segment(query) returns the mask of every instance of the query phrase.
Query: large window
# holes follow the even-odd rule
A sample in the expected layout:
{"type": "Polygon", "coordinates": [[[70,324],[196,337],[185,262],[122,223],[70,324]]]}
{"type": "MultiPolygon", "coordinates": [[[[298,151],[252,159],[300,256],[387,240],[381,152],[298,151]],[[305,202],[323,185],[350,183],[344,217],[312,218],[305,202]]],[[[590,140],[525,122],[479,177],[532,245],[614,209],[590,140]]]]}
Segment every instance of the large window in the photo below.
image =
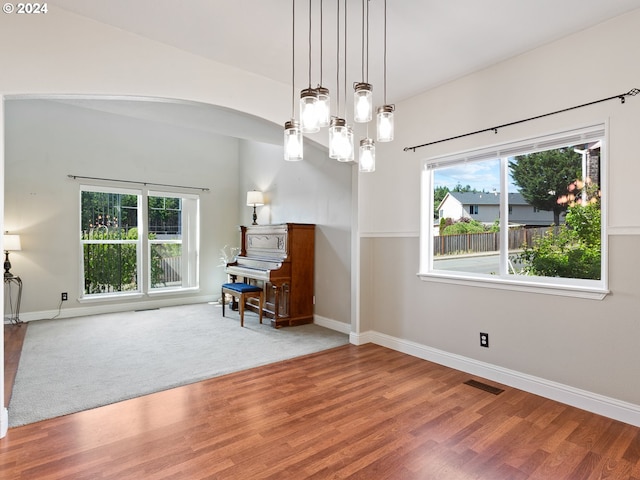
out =
{"type": "Polygon", "coordinates": [[[82,186],[81,191],[81,229],[83,297],[87,298],[172,291],[198,287],[198,196],[152,191],[82,186]]]}
{"type": "Polygon", "coordinates": [[[604,127],[601,125],[444,157],[425,160],[423,172],[423,196],[420,275],[425,279],[509,288],[532,289],[557,294],[579,295],[600,298],[606,293],[606,238],[603,219],[605,200],[604,191],[604,127]]]}

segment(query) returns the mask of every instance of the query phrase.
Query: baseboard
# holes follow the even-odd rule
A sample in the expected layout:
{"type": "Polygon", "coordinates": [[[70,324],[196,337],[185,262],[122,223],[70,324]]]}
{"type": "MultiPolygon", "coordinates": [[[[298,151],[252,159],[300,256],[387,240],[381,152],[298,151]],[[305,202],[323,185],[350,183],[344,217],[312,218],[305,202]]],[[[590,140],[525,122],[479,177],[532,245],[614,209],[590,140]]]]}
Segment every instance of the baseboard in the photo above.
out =
{"type": "Polygon", "coordinates": [[[4,438],[6,435],[8,431],[8,409],[2,406],[2,410],[0,412],[0,438],[4,438]]]}
{"type": "MultiPolygon", "coordinates": [[[[369,332],[360,333],[350,332],[350,343],[356,345],[363,345],[367,343],[374,343],[379,344],[375,340],[374,332],[368,331],[369,332]]],[[[387,348],[393,348],[392,346],[387,348]]],[[[403,352],[406,353],[408,352],[403,352]]]]}
{"type": "Polygon", "coordinates": [[[640,427],[640,405],[633,404],[523,373],[436,349],[376,332],[369,331],[358,335],[351,333],[350,338],[352,344],[360,345],[369,342],[468,373],[477,376],[481,377],[578,408],[624,422],[634,426],[640,427]]]}
{"type": "Polygon", "coordinates": [[[318,315],[314,315],[314,323],[320,326],[336,331],[346,334],[350,334],[351,329],[351,325],[343,322],[340,322],[336,320],[324,317],[318,315]]]}
{"type": "Polygon", "coordinates": [[[217,301],[219,298],[213,295],[201,295],[203,296],[178,297],[162,299],[156,298],[144,301],[111,303],[107,304],[93,305],[58,310],[54,310],[20,313],[20,320],[26,322],[56,318],[57,319],[100,314],[149,309],[217,301]]]}

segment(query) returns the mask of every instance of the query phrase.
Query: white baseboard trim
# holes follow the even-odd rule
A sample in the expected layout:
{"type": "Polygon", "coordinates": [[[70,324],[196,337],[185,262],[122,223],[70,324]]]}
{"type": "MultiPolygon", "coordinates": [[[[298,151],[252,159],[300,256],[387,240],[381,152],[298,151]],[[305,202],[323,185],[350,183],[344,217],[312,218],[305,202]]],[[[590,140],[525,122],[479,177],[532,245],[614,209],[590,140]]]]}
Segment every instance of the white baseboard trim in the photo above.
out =
{"type": "Polygon", "coordinates": [[[314,315],[314,323],[320,326],[346,334],[350,334],[351,329],[351,325],[349,324],[325,317],[314,315]]]}
{"type": "Polygon", "coordinates": [[[370,342],[404,353],[500,383],[594,413],[627,423],[634,426],[640,427],[640,405],[634,404],[537,377],[447,352],[423,345],[376,332],[369,331],[362,334],[351,334],[350,339],[352,344],[359,345],[370,342]]]}
{"type": "MultiPolygon", "coordinates": [[[[350,332],[350,343],[354,345],[363,345],[367,343],[374,343],[379,344],[374,341],[375,337],[374,332],[368,331],[363,333],[350,332]]],[[[393,348],[392,346],[387,348],[393,348]]],[[[403,352],[406,353],[408,352],[403,352]]]]}
{"type": "Polygon", "coordinates": [[[0,438],[4,438],[6,435],[8,431],[8,409],[2,406],[2,410],[0,412],[0,438]]]}
{"type": "MultiPolygon", "coordinates": [[[[54,310],[20,313],[20,320],[24,322],[51,319],[57,319],[99,314],[159,308],[173,306],[210,302],[219,300],[219,296],[209,295],[161,299],[157,298],[143,301],[115,303],[85,306],[58,310],[54,310]]],[[[4,323],[8,323],[6,319],[4,323]]]]}

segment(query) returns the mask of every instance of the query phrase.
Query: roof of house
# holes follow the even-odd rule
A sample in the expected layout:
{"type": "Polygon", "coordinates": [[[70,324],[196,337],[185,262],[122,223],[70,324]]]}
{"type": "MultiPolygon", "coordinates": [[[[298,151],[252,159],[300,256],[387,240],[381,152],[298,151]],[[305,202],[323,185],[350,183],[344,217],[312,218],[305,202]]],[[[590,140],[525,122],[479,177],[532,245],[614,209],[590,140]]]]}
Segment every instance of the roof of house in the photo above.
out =
{"type": "MultiPolygon", "coordinates": [[[[500,193],[484,192],[475,193],[469,192],[449,192],[449,194],[456,199],[463,205],[499,205],[501,196],[500,193]]],[[[509,204],[514,205],[527,205],[529,204],[520,193],[509,193],[509,204]]]]}

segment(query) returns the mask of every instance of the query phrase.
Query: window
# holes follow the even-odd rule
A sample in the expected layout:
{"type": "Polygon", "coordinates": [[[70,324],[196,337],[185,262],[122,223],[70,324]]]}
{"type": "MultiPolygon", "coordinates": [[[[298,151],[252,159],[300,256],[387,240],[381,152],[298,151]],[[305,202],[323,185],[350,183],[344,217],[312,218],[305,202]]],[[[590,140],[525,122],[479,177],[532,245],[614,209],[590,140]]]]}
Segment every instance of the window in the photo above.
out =
{"type": "Polygon", "coordinates": [[[90,298],[182,290],[198,286],[198,196],[139,190],[82,186],[81,191],[81,229],[83,298],[90,298]]]}
{"type": "Polygon", "coordinates": [[[586,128],[485,149],[426,160],[423,166],[423,198],[425,202],[422,220],[420,274],[423,279],[508,288],[542,291],[551,293],[602,298],[606,293],[606,237],[602,221],[606,198],[602,189],[604,185],[604,125],[586,128]],[[469,204],[470,218],[454,208],[450,198],[469,204]],[[437,218],[426,212],[445,212],[437,218]]]}
{"type": "Polygon", "coordinates": [[[154,290],[178,288],[193,286],[197,284],[197,232],[196,228],[198,204],[197,197],[189,196],[177,196],[173,194],[164,194],[160,192],[149,192],[148,201],[148,248],[150,288],[154,290]]]}

